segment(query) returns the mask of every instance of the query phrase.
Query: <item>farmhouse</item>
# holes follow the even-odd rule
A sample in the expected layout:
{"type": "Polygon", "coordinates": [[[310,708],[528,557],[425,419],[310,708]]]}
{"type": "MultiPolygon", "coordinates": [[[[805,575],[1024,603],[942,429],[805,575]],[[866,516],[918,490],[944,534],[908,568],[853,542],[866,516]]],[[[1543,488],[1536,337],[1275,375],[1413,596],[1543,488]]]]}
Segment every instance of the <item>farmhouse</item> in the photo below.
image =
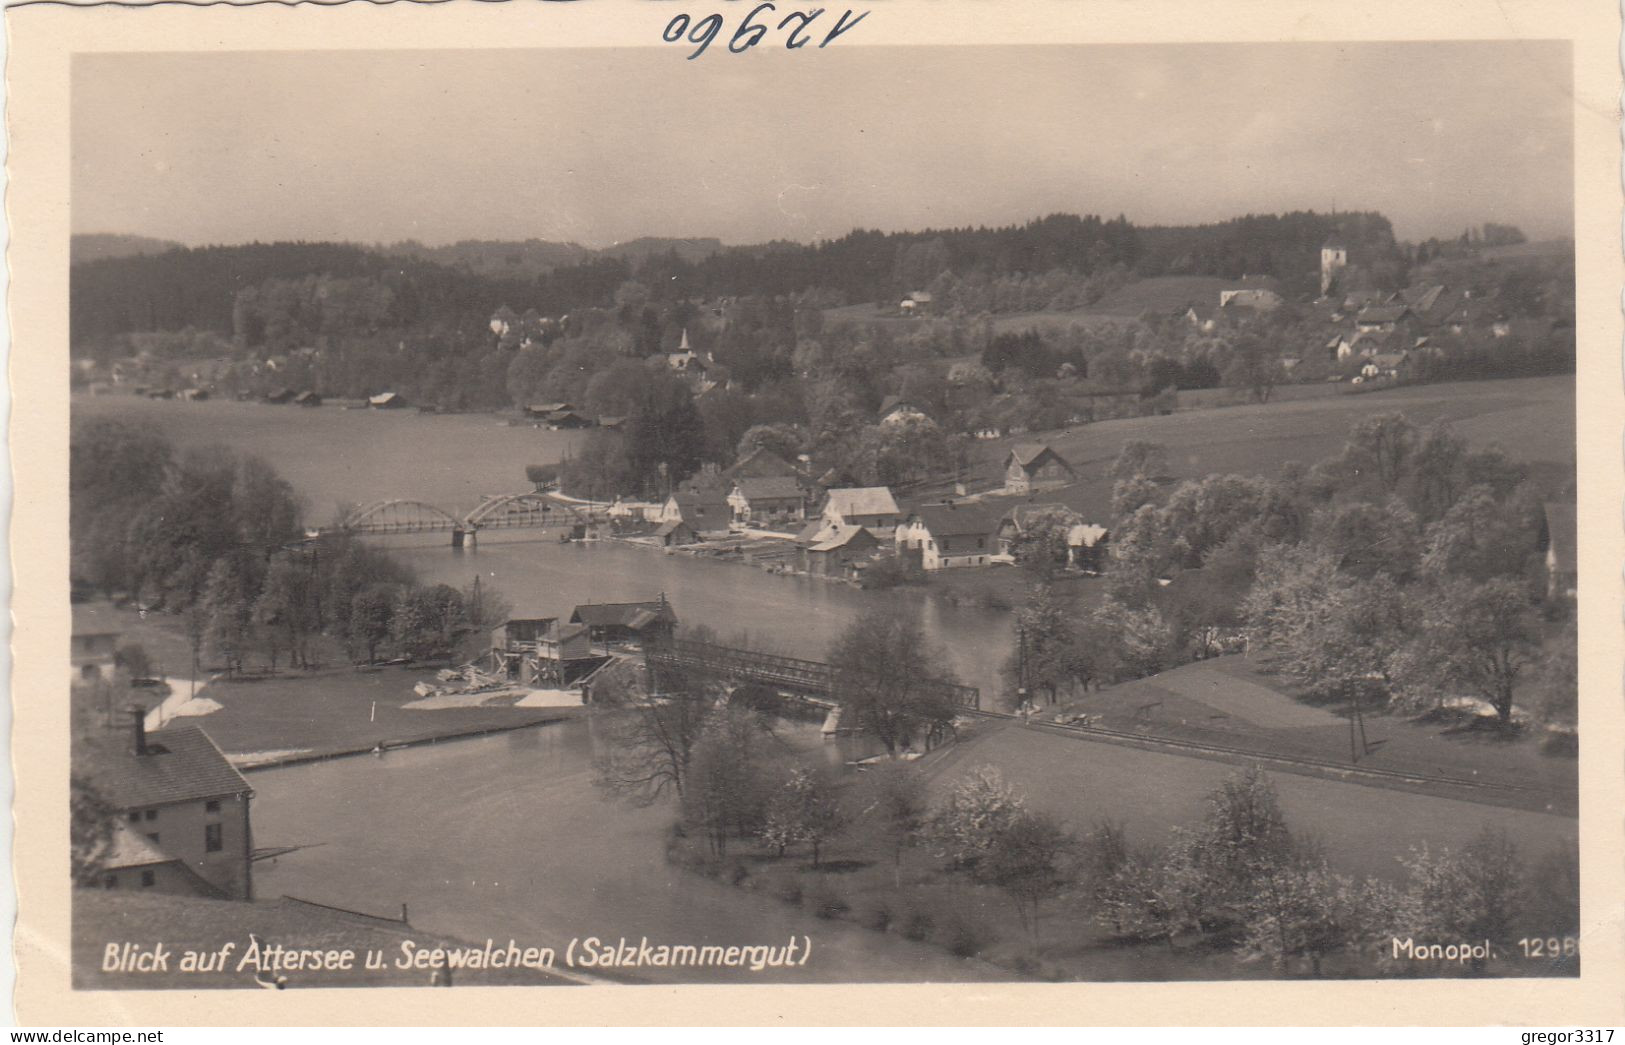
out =
{"type": "Polygon", "coordinates": [[[1022,539],[1030,534],[1035,526],[1041,526],[1049,522],[1059,522],[1069,526],[1083,521],[1081,516],[1066,506],[1057,502],[1044,503],[1026,503],[1014,506],[1000,519],[997,530],[997,541],[1000,554],[1013,554],[1016,547],[1022,539]]]}
{"type": "Polygon", "coordinates": [[[909,294],[899,302],[899,311],[910,315],[929,310],[934,300],[931,292],[917,291],[909,294]]]}
{"type": "Polygon", "coordinates": [[[406,400],[396,392],[385,392],[368,398],[368,406],[374,409],[391,409],[406,407],[406,400]]]}
{"type": "Polygon", "coordinates": [[[555,430],[588,428],[594,425],[593,419],[572,409],[564,409],[547,414],[545,420],[549,428],[555,430]]]}
{"type": "Polygon", "coordinates": [[[321,396],[317,393],[311,390],[305,390],[294,397],[294,402],[298,405],[304,407],[317,407],[321,406],[323,401],[321,396]]]}
{"type": "Polygon", "coordinates": [[[1243,277],[1240,286],[1219,291],[1219,305],[1221,309],[1234,307],[1251,309],[1261,312],[1273,311],[1284,303],[1279,291],[1279,283],[1270,277],[1243,277]]]}
{"type": "Polygon", "coordinates": [[[737,461],[730,467],[722,471],[722,476],[728,479],[786,477],[794,477],[798,475],[797,469],[778,455],[763,447],[758,447],[737,461]]]}
{"type": "Polygon", "coordinates": [[[268,404],[279,405],[287,403],[291,401],[294,394],[290,389],[284,388],[278,388],[266,393],[263,397],[263,401],[268,404]]]}
{"type": "Polygon", "coordinates": [[[998,518],[982,505],[949,503],[919,506],[896,531],[895,543],[899,553],[918,557],[921,567],[927,570],[984,565],[997,553],[998,518]]]}
{"type": "Polygon", "coordinates": [[[1110,536],[1107,528],[1096,524],[1080,523],[1072,526],[1067,533],[1068,565],[1088,573],[1097,575],[1104,572],[1110,536]]]}
{"type": "Polygon", "coordinates": [[[556,413],[575,410],[573,404],[566,402],[551,402],[545,403],[530,404],[524,407],[525,416],[535,419],[545,419],[556,413]]]}
{"type": "Polygon", "coordinates": [[[929,420],[928,415],[910,401],[899,396],[891,395],[883,400],[878,413],[878,422],[883,425],[898,426],[911,422],[929,420]]]}
{"type": "Polygon", "coordinates": [[[252,839],[249,807],[253,791],[203,730],[194,726],[174,727],[148,735],[145,728],[145,710],[131,707],[128,738],[109,736],[86,740],[74,764],[84,767],[88,783],[114,812],[112,849],[100,875],[105,889],[134,889],[223,899],[252,900],[252,839]]]}
{"type": "Polygon", "coordinates": [[[604,643],[619,642],[644,642],[656,639],[669,639],[675,631],[677,617],[663,594],[653,601],[577,605],[572,613],[570,623],[587,625],[592,641],[604,643]]]}
{"type": "Polygon", "coordinates": [[[802,490],[794,477],[747,477],[736,480],[727,500],[736,522],[763,522],[773,519],[800,519],[804,516],[805,502],[802,490]]]}
{"type": "Polygon", "coordinates": [[[1076,480],[1076,474],[1070,465],[1049,446],[1041,444],[1017,444],[1011,451],[1006,463],[1004,490],[1009,494],[1025,495],[1036,489],[1065,485],[1076,480]]]}
{"type": "Polygon", "coordinates": [[[1368,332],[1392,333],[1401,326],[1413,323],[1415,318],[1409,307],[1403,304],[1386,304],[1363,307],[1355,318],[1356,331],[1368,332]]]}
{"type": "Polygon", "coordinates": [[[98,678],[111,678],[115,666],[115,653],[121,633],[113,631],[75,631],[71,634],[71,662],[74,674],[77,679],[88,681],[98,678]]]}
{"type": "Polygon", "coordinates": [[[822,513],[825,522],[861,526],[878,532],[895,530],[903,517],[889,488],[881,487],[830,489],[822,513]]]}
{"type": "Polygon", "coordinates": [[[657,521],[663,524],[678,521],[685,523],[697,534],[712,532],[727,532],[732,518],[732,510],[726,498],[714,490],[678,491],[669,497],[661,511],[657,521]]]}

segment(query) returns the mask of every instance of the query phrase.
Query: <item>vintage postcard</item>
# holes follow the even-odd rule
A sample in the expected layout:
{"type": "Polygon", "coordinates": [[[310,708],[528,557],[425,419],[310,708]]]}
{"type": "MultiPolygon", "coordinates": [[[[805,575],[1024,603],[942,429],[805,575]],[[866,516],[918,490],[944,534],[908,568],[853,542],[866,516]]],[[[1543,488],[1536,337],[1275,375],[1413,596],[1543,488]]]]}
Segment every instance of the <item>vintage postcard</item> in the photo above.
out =
{"type": "Polygon", "coordinates": [[[1555,3],[878,4],[582,3],[85,8],[26,2],[8,11],[10,174],[18,1019],[29,1024],[580,1022],[1621,1023],[1620,232],[1618,13],[1555,3]]]}

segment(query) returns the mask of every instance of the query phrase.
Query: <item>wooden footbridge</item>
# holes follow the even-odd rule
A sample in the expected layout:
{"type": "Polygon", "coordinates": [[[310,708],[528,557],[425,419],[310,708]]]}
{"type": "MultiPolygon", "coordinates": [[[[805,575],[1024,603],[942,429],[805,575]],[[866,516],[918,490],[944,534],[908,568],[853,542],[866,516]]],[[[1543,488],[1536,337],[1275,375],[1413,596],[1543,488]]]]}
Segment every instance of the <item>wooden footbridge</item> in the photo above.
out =
{"type": "Polygon", "coordinates": [[[393,499],[377,501],[351,511],[338,526],[341,531],[357,535],[385,535],[450,532],[454,547],[460,547],[482,530],[500,529],[573,527],[602,521],[607,517],[601,505],[574,503],[549,494],[526,492],[488,496],[471,513],[461,515],[427,502],[409,499],[393,499]]]}
{"type": "MultiPolygon", "coordinates": [[[[761,685],[798,694],[814,703],[830,706],[836,705],[842,685],[862,685],[862,679],[843,680],[834,666],[827,663],[769,654],[695,641],[672,639],[644,644],[645,662],[653,672],[663,668],[698,673],[710,678],[761,685]]],[[[960,708],[972,711],[980,707],[979,689],[933,678],[919,683],[924,688],[941,692],[960,708]]]]}

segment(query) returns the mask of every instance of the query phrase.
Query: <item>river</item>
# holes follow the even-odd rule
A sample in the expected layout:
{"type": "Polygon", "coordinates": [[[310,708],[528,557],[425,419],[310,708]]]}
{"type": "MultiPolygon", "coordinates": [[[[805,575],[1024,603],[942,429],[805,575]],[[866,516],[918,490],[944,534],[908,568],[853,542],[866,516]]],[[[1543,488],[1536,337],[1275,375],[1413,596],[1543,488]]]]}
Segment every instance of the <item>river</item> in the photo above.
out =
{"type": "MultiPolygon", "coordinates": [[[[256,893],[263,897],[288,895],[380,914],[394,914],[406,903],[414,927],[471,941],[554,947],[561,955],[572,936],[657,943],[784,946],[792,937],[812,940],[806,966],[765,970],[640,970],[642,979],[695,982],[917,982],[1012,979],[1008,971],[954,957],[941,949],[842,922],[823,920],[773,898],[703,878],[666,864],[663,845],[674,812],[666,802],[642,809],[601,796],[592,785],[593,722],[578,720],[482,738],[252,773],[256,845],[308,847],[256,865],[256,893]]],[[[801,747],[821,744],[814,726],[789,728],[791,740],[801,747]]]]}

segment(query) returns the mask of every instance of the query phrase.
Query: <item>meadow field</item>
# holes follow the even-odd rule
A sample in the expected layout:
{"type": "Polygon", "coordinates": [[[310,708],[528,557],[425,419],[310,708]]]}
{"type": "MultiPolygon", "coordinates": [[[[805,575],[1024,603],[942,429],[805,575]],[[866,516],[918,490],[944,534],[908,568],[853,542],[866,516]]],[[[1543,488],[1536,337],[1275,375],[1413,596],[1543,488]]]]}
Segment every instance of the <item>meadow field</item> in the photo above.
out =
{"type": "Polygon", "coordinates": [[[1016,443],[1046,442],[1070,462],[1081,481],[1037,500],[1062,502],[1102,522],[1108,518],[1112,483],[1105,473],[1126,442],[1139,439],[1166,445],[1174,478],[1193,478],[1211,474],[1276,475],[1289,460],[1309,465],[1339,453],[1353,425],[1372,415],[1399,411],[1419,427],[1446,421],[1476,450],[1498,444],[1510,457],[1557,478],[1572,479],[1575,456],[1575,393],[1573,376],[1549,377],[1407,386],[1365,393],[1177,412],[1170,415],[1105,421],[1047,433],[1034,433],[981,444],[971,472],[985,484],[999,481],[1009,448],[1016,443]]]}

